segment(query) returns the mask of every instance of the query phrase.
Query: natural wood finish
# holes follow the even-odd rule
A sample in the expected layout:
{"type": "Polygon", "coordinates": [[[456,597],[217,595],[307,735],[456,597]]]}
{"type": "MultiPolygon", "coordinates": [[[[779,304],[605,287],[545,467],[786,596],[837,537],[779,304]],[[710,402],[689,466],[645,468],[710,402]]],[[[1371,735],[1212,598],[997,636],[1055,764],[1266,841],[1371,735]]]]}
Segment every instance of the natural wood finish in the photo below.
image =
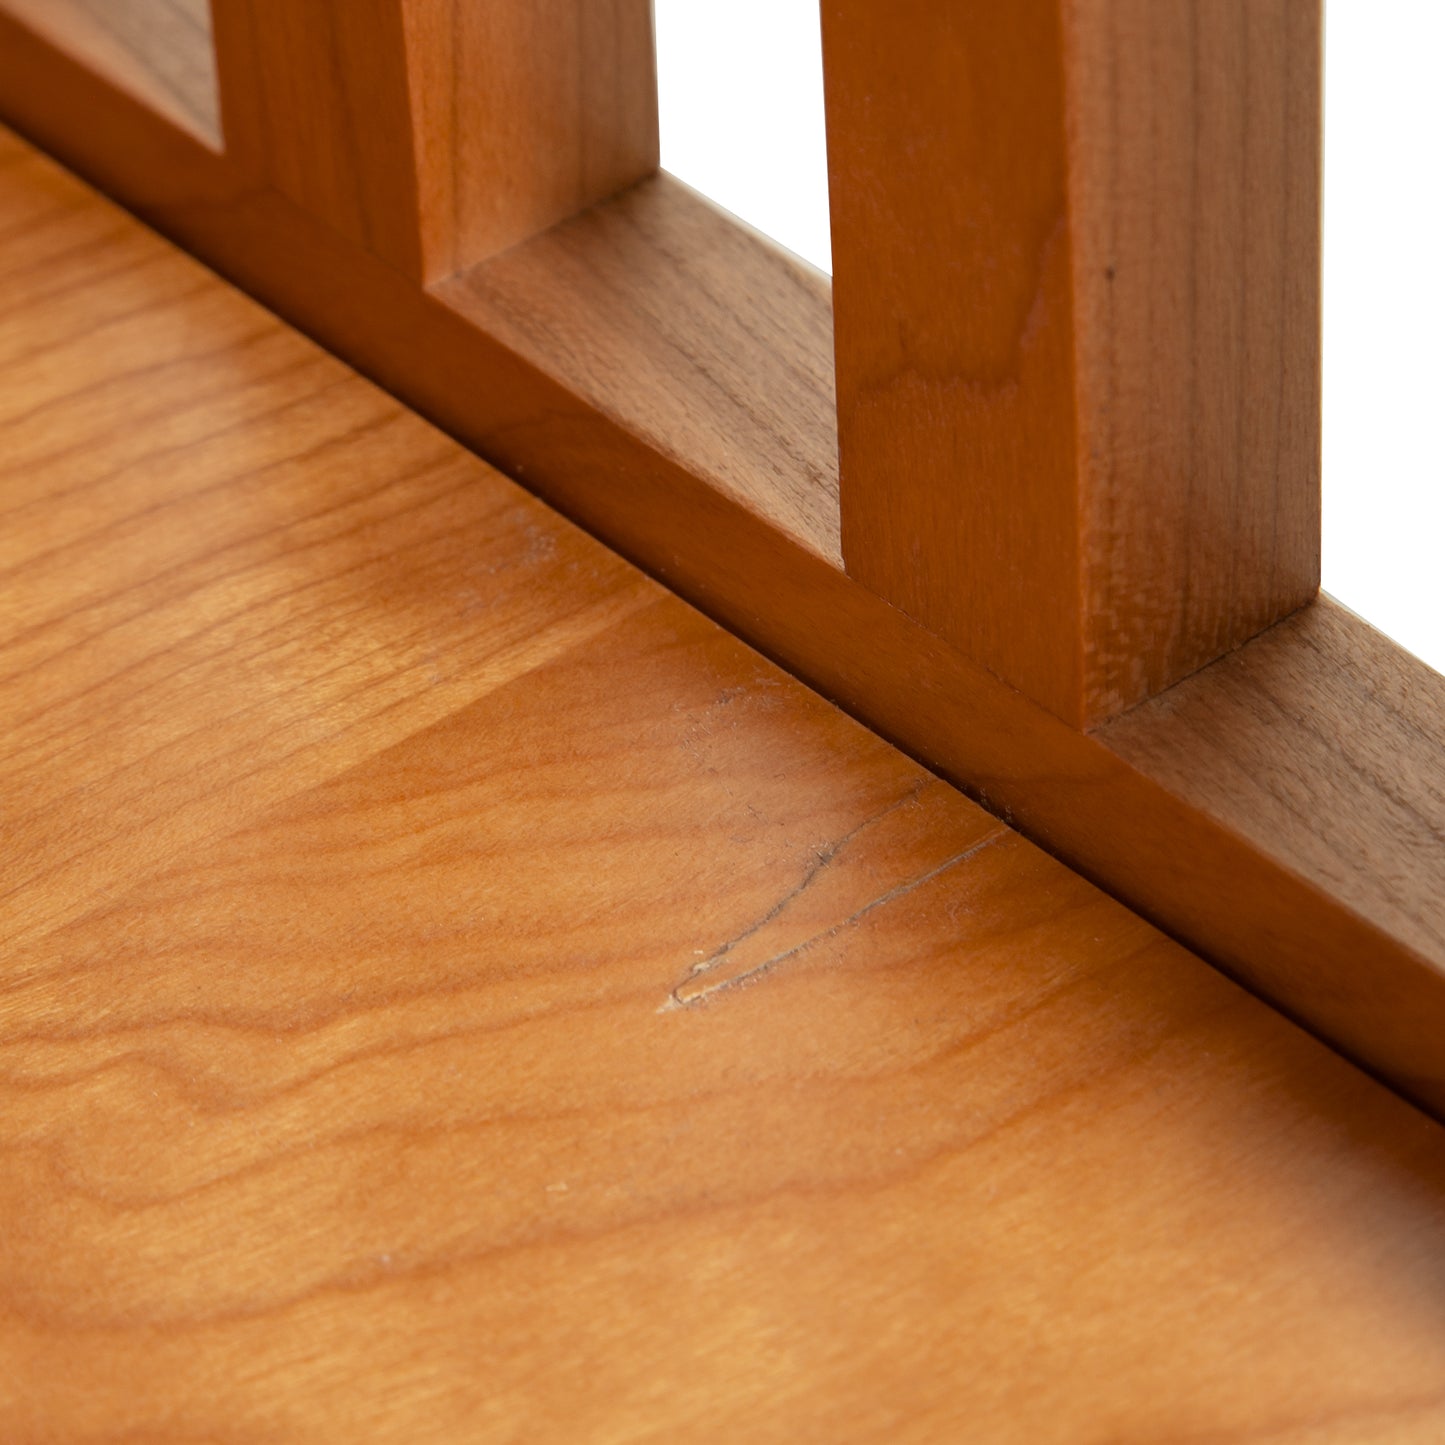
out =
{"type": "Polygon", "coordinates": [[[237,168],[280,190],[317,218],[413,277],[425,277],[430,265],[431,226],[447,218],[429,215],[423,205],[408,48],[400,0],[309,0],[301,5],[280,0],[214,0],[213,10],[226,152],[237,168]]]}
{"type": "Polygon", "coordinates": [[[656,586],[319,350],[12,141],[0,142],[0,377],[7,636],[0,642],[0,742],[7,864],[0,930],[0,1437],[11,1443],[345,1438],[360,1442],[636,1439],[1388,1441],[1445,1431],[1445,1136],[1441,1129],[656,586]]]}
{"type": "MultiPolygon", "coordinates": [[[[1263,835],[1250,821],[1258,796],[1246,790],[1203,806],[1169,786],[1111,750],[1108,740],[1066,726],[825,561],[830,544],[796,472],[788,491],[776,483],[789,418],[732,399],[808,386],[820,363],[813,340],[782,361],[773,349],[776,327],[751,309],[751,292],[660,246],[644,269],[661,301],[633,304],[652,319],[616,334],[617,234],[605,213],[633,214],[636,198],[624,197],[562,233],[576,253],[564,263],[554,237],[541,238],[442,287],[445,305],[272,193],[251,188],[214,157],[96,78],[0,19],[0,102],[34,134],[224,272],[880,732],[958,783],[1054,853],[1439,1112],[1445,1112],[1445,954],[1418,949],[1420,910],[1445,932],[1445,895],[1431,888],[1404,908],[1375,882],[1373,859],[1385,849],[1391,777],[1332,761],[1331,795],[1341,814],[1362,820],[1354,854],[1341,850],[1327,874],[1305,867],[1307,818],[1263,835]],[[654,404],[620,379],[619,361],[676,379],[654,404]],[[566,354],[521,319],[531,310],[571,319],[566,354]],[[549,247],[548,274],[566,279],[550,299],[527,270],[526,249],[549,247]],[[658,437],[687,406],[689,378],[695,416],[686,451],[658,437]],[[736,311],[726,355],[701,342],[730,306],[736,311]],[[492,282],[500,270],[529,283],[517,296],[492,282]],[[607,315],[608,330],[589,333],[585,317],[607,315]],[[72,121],[79,112],[100,120],[80,133],[72,121]]],[[[733,254],[725,221],[674,186],[657,185],[648,203],[679,218],[632,228],[631,275],[649,235],[688,234],[695,255],[733,254]]],[[[790,334],[826,336],[826,295],[799,268],[796,285],[779,281],[787,260],[766,261],[769,306],[786,293],[790,334]]],[[[1312,745],[1307,726],[1283,714],[1258,742],[1257,774],[1283,770],[1312,745]]],[[[1420,876],[1445,877],[1445,805],[1423,795],[1409,801],[1433,822],[1416,834],[1420,876]]],[[[1421,717],[1419,731],[1403,733],[1392,773],[1405,777],[1445,746],[1445,724],[1421,717]]],[[[1382,702],[1360,714],[1341,707],[1332,718],[1342,750],[1388,722],[1382,702]]],[[[1391,649],[1355,619],[1344,619],[1363,650],[1391,649]]],[[[1424,664],[1399,656],[1392,665],[1418,686],[1424,664]]],[[[1346,678],[1322,676],[1320,697],[1349,693],[1346,678]]],[[[804,416],[826,415],[821,391],[804,416]]],[[[748,276],[766,264],[756,250],[748,276]]],[[[1193,744],[1180,732],[1179,759],[1193,744]]]]}
{"type": "MultiPolygon", "coordinates": [[[[1109,748],[1189,807],[1238,830],[1263,849],[1286,837],[1295,870],[1321,890],[1344,896],[1367,917],[1391,917],[1393,931],[1422,958],[1445,958],[1445,876],[1439,863],[1445,844],[1445,679],[1326,597],[1155,701],[1110,724],[1101,737],[1109,748]]],[[[1421,1093],[1438,1086],[1441,1036],[1432,1048],[1397,1053],[1395,1063],[1407,1086],[1421,1093]]],[[[1348,1006],[1360,1013],[1359,1032],[1383,1034],[1402,999],[1355,987],[1348,1006]]],[[[1367,951],[1356,960],[1359,975],[1371,978],[1373,959],[1367,951]]]]}
{"type": "Polygon", "coordinates": [[[1071,723],[1095,723],[1159,692],[1309,600],[1318,586],[1320,14],[1315,0],[1018,0],[1018,4],[825,0],[823,7],[835,276],[843,550],[850,573],[1071,723]]]}
{"type": "Polygon", "coordinates": [[[1063,6],[1069,69],[1070,215],[1085,602],[1086,714],[1106,717],[1160,692],[1314,598],[1320,578],[1322,0],[1094,0],[1063,6]]]}
{"type": "Polygon", "coordinates": [[[86,63],[212,147],[219,147],[221,137],[209,0],[0,0],[1,8],[86,63]]]}
{"type": "Polygon", "coordinates": [[[429,10],[411,3],[405,9],[423,184],[423,214],[446,218],[437,238],[438,257],[428,274],[446,275],[503,250],[623,190],[658,168],[659,143],[651,0],[515,0],[477,4],[470,0],[435,0],[429,10]]]}
{"type": "Polygon", "coordinates": [[[519,0],[476,5],[452,0],[214,0],[226,147],[236,163],[411,276],[428,281],[503,249],[650,174],[657,166],[656,98],[650,7],[646,0],[519,0]]]}
{"type": "Polygon", "coordinates": [[[476,487],[476,463],[247,302],[86,197],[76,206],[76,183],[27,158],[10,142],[4,265],[5,465],[6,628],[0,672],[25,686],[5,725],[0,790],[6,801],[5,935],[11,946],[84,910],[214,832],[217,807],[239,816],[346,768],[537,662],[582,641],[647,597],[639,579],[566,532],[541,538],[510,494],[476,487]],[[494,577],[485,632],[473,620],[475,576],[494,577]],[[546,600],[546,576],[570,579],[565,610],[546,600]],[[438,589],[453,601],[451,613],[422,602],[438,589]]]}
{"type": "Polygon", "coordinates": [[[838,532],[836,411],[833,403],[831,309],[827,279],[752,233],[731,223],[709,201],[662,173],[616,199],[433,289],[447,308],[499,344],[543,366],[551,379],[751,511],[768,515],[790,538],[834,564],[842,562],[838,532]]]}

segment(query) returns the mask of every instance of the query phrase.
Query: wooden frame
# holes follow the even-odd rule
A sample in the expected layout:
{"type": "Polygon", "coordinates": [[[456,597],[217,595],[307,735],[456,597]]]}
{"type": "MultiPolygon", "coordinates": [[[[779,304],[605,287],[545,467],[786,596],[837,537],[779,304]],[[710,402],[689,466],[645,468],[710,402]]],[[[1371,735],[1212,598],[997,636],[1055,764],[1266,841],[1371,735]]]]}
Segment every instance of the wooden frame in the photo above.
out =
{"type": "Polygon", "coordinates": [[[1162,691],[1311,600],[1319,583],[1319,290],[1320,12],[1301,0],[1200,4],[1163,0],[1012,0],[1008,5],[826,0],[822,9],[832,185],[844,559],[851,574],[1074,726],[1093,726],[1162,691]]]}
{"type": "MultiPolygon", "coordinates": [[[[452,253],[380,240],[308,203],[310,192],[214,148],[96,68],[88,47],[29,27],[13,13],[0,15],[0,112],[5,120],[866,722],[934,767],[1079,870],[1440,1114],[1445,1106],[1445,680],[1326,598],[1284,616],[1310,590],[1308,556],[1207,642],[1126,688],[1054,692],[973,642],[968,630],[909,615],[910,597],[880,595],[880,574],[850,557],[847,498],[840,531],[829,284],[664,175],[649,175],[607,200],[627,166],[553,209],[521,210],[507,250],[494,238],[452,253]]],[[[1059,40],[1061,74],[1108,28],[1059,40]]],[[[233,115],[236,69],[221,61],[221,113],[233,115]]],[[[1072,18],[1129,13],[1100,3],[1066,8],[1072,18]]],[[[831,54],[850,8],[830,5],[831,54]]],[[[1083,308],[1074,345],[1087,349],[1093,313],[1083,308]]],[[[1315,11],[1311,0],[1284,0],[1288,17],[1315,11]]],[[[1294,439],[1307,477],[1312,433],[1294,439]]],[[[644,147],[631,149],[635,172],[650,171],[644,147]]],[[[1060,165],[1088,165],[1065,147],[1060,165]]]]}

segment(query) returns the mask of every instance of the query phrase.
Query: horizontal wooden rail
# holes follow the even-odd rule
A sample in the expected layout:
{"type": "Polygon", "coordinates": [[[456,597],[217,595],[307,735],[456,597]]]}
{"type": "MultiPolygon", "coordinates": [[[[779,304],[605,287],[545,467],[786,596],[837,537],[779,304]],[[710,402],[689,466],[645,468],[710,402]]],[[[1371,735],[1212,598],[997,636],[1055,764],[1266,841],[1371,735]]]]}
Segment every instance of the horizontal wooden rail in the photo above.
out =
{"type": "Polygon", "coordinates": [[[1144,706],[1091,733],[1074,729],[839,569],[831,444],[830,296],[816,275],[745,231],[664,176],[428,289],[253,178],[15,19],[0,17],[0,114],[24,133],[869,724],[939,770],[1073,866],[1443,1116],[1445,1109],[1445,681],[1328,600],[1303,610],[1144,706]]]}

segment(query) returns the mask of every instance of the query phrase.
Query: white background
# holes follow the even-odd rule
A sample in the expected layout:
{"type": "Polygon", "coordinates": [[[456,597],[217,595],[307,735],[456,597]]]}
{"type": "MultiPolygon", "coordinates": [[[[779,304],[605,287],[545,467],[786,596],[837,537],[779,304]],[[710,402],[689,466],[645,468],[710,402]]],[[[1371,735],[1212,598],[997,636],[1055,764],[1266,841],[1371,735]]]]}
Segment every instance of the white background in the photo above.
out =
{"type": "MultiPolygon", "coordinates": [[[[1324,588],[1443,672],[1445,668],[1445,184],[1445,123],[1439,71],[1445,48],[1445,0],[1328,0],[1326,11],[1323,573],[1324,588]]],[[[823,270],[830,269],[818,0],[655,0],[664,167],[823,270]]]]}

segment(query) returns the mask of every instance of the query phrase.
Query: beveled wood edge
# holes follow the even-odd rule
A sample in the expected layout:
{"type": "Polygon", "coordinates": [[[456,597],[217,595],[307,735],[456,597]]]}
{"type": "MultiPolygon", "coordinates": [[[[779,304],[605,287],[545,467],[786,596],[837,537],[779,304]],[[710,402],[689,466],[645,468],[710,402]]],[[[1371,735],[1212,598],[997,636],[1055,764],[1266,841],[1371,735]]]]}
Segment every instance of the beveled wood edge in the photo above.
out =
{"type": "MultiPolygon", "coordinates": [[[[818,548],[628,427],[626,420],[560,384],[541,355],[527,355],[478,330],[453,308],[316,223],[276,193],[249,187],[216,154],[8,18],[0,14],[0,117],[94,184],[871,727],[935,769],[1021,832],[1445,1119],[1445,951],[1420,951],[1418,922],[1381,903],[1363,850],[1348,877],[1324,877],[1285,835],[1256,836],[1248,790],[1207,801],[1172,782],[1191,744],[1180,735],[1171,768],[1158,771],[1114,748],[1110,729],[1080,734],[1002,683],[840,572],[818,548]]],[[[1339,779],[1346,805],[1353,787],[1362,818],[1371,818],[1369,777],[1357,771],[1339,779]]],[[[1279,725],[1265,735],[1282,764],[1298,750],[1289,728],[1279,725]]],[[[1444,820],[1421,867],[1445,879],[1444,820]]],[[[1445,744],[1445,718],[1411,747],[1433,757],[1445,744]]],[[[1286,621],[1239,651],[1267,645],[1286,621]]],[[[1445,820],[1445,802],[1421,800],[1445,820]]],[[[1229,657],[1188,681],[1195,687],[1229,657]]],[[[1168,729],[1167,703],[1154,724],[1168,729]]]]}

